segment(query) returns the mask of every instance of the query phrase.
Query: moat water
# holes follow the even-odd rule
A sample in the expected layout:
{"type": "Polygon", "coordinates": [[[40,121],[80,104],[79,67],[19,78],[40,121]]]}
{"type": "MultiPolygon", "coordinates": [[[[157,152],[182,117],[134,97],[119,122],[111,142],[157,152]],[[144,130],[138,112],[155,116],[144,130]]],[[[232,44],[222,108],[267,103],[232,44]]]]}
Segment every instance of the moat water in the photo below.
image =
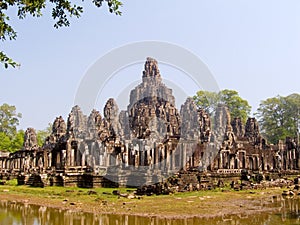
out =
{"type": "MultiPolygon", "coordinates": [[[[208,218],[200,218],[196,217],[190,218],[173,219],[165,218],[160,218],[153,216],[147,216],[117,215],[113,214],[109,215],[103,215],[69,211],[56,209],[33,205],[23,204],[14,202],[0,201],[0,225],[141,225],[139,224],[148,225],[218,225],[278,225],[289,225],[300,224],[300,198],[291,198],[287,199],[277,198],[281,200],[277,200],[267,205],[274,211],[270,212],[261,212],[253,214],[234,215],[228,216],[208,218]]],[[[256,206],[261,208],[264,206],[256,206]]]]}

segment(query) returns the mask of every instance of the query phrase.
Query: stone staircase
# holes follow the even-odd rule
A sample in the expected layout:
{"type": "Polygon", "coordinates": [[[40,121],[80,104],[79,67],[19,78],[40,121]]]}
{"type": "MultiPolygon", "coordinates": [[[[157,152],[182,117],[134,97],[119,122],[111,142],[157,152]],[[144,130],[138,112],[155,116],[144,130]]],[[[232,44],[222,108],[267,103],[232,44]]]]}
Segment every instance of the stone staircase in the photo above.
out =
{"type": "Polygon", "coordinates": [[[41,176],[37,174],[33,174],[30,176],[29,177],[27,181],[25,181],[25,185],[28,185],[34,187],[44,187],[45,185],[41,176]]]}

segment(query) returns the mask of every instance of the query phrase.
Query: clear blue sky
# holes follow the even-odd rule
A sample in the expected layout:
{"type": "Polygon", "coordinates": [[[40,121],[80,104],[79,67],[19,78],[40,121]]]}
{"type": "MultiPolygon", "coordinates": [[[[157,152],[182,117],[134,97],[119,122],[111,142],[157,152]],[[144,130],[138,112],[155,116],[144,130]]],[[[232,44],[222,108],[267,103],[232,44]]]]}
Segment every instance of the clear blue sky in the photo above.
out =
{"type": "MultiPolygon", "coordinates": [[[[255,111],[261,100],[278,95],[287,95],[293,93],[299,93],[300,75],[300,1],[296,0],[262,0],[193,0],[189,1],[169,0],[154,0],[150,1],[140,0],[124,0],[123,13],[121,17],[112,15],[107,12],[106,8],[98,9],[94,7],[86,0],[83,16],[77,20],[72,18],[70,27],[57,30],[53,27],[54,22],[46,10],[43,17],[33,19],[29,17],[22,21],[11,18],[12,24],[18,33],[18,40],[1,43],[1,48],[9,55],[21,63],[21,69],[0,70],[0,104],[5,102],[16,106],[18,111],[24,115],[20,122],[20,128],[33,127],[37,129],[43,129],[59,115],[66,118],[73,104],[76,91],[82,78],[90,66],[98,59],[112,49],[135,41],[153,40],[169,42],[190,50],[208,65],[221,89],[233,89],[238,91],[243,98],[247,99],[255,111]]],[[[120,71],[120,80],[114,79],[120,83],[128,84],[128,80],[135,81],[141,78],[142,64],[120,71]]],[[[166,66],[161,66],[161,75],[166,77],[168,73],[176,72],[166,66]]],[[[119,94],[112,89],[108,89],[103,95],[117,98],[119,94]]],[[[104,101],[99,98],[96,108],[101,111],[104,101]]],[[[184,87],[187,95],[193,95],[196,90],[184,87]]],[[[126,106],[128,102],[117,102],[122,106],[126,106]]],[[[168,79],[172,81],[172,74],[168,74],[168,79]]],[[[11,16],[15,11],[10,10],[11,16]]]]}

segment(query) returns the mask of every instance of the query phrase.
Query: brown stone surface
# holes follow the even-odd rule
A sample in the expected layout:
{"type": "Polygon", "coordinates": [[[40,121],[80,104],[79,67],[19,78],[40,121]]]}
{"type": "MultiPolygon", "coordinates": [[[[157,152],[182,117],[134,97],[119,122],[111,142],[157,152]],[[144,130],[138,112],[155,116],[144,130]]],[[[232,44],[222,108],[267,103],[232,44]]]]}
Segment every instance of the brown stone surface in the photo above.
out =
{"type": "Polygon", "coordinates": [[[121,130],[121,126],[119,122],[119,110],[118,106],[116,102],[113,98],[110,98],[107,102],[104,108],[104,116],[109,126],[108,127],[110,134],[111,137],[116,137],[120,138],[121,134],[122,134],[121,130]]]}
{"type": "Polygon", "coordinates": [[[95,185],[100,186],[106,184],[108,179],[121,185],[141,185],[145,183],[155,183],[178,171],[194,170],[220,174],[240,174],[242,170],[258,173],[289,171],[298,171],[300,166],[299,147],[294,139],[288,138],[277,145],[269,145],[259,132],[259,126],[256,118],[249,118],[245,126],[239,118],[232,119],[227,107],[223,105],[218,105],[213,119],[202,109],[197,108],[192,98],[188,98],[178,111],[175,105],[175,99],[171,90],[163,84],[157,61],[148,57],[145,64],[141,83],[130,92],[130,99],[127,109],[120,112],[116,101],[111,98],[106,102],[102,117],[100,112],[93,109],[89,116],[84,115],[79,106],[73,106],[66,123],[61,116],[56,118],[53,124],[51,135],[47,138],[43,147],[38,149],[35,130],[29,127],[25,133],[24,149],[6,156],[2,154],[0,158],[0,174],[9,174],[16,176],[28,177],[33,174],[41,174],[44,184],[61,185],[80,185],[85,184],[89,187],[95,185]]]}
{"type": "Polygon", "coordinates": [[[158,135],[156,133],[167,136],[171,136],[180,135],[180,116],[177,109],[175,107],[175,99],[172,94],[172,90],[166,87],[163,83],[158,68],[157,61],[151,58],[147,58],[145,65],[145,69],[143,72],[143,82],[130,92],[130,102],[128,108],[129,125],[133,136],[142,139],[149,138],[150,134],[158,135]]]}
{"type": "Polygon", "coordinates": [[[82,112],[79,106],[78,107],[77,105],[73,107],[68,117],[67,124],[67,133],[69,137],[74,138],[84,138],[86,134],[86,128],[87,118],[82,112]]]}
{"type": "Polygon", "coordinates": [[[203,142],[208,142],[210,141],[211,129],[211,123],[209,115],[202,109],[198,109],[192,98],[188,98],[185,102],[181,107],[180,113],[182,122],[181,130],[181,134],[180,139],[193,140],[203,142]]]}
{"type": "Polygon", "coordinates": [[[36,133],[34,128],[27,128],[25,132],[24,139],[24,141],[23,146],[25,150],[30,150],[38,147],[36,133]]]}
{"type": "Polygon", "coordinates": [[[245,137],[247,137],[249,141],[249,142],[256,143],[260,143],[260,138],[261,138],[259,130],[259,125],[256,119],[254,118],[248,118],[248,119],[245,126],[245,137]]]}
{"type": "Polygon", "coordinates": [[[245,130],[244,125],[241,120],[241,118],[234,118],[231,123],[232,128],[235,135],[235,136],[239,137],[243,137],[244,135],[245,130]]]}

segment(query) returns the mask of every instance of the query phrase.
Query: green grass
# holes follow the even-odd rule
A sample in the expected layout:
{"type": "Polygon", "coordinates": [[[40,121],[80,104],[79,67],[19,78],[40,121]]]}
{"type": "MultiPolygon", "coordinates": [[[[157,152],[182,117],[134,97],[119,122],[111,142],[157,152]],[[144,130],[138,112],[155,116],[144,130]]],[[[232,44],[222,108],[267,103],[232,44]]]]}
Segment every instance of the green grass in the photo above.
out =
{"type": "Polygon", "coordinates": [[[10,180],[0,180],[1,184],[2,182],[6,184],[4,185],[13,186],[17,186],[18,185],[17,180],[18,179],[14,179],[10,180]]]}
{"type": "Polygon", "coordinates": [[[220,207],[223,210],[230,209],[229,212],[240,209],[240,204],[250,199],[255,200],[267,196],[278,195],[282,193],[283,189],[251,190],[234,191],[226,189],[224,193],[224,188],[220,188],[209,191],[200,191],[176,193],[169,195],[163,195],[143,196],[142,199],[129,199],[117,196],[112,194],[113,190],[118,190],[122,193],[128,193],[128,191],[133,191],[136,189],[124,188],[99,188],[87,189],[75,187],[52,187],[36,188],[25,186],[18,186],[2,185],[0,188],[0,197],[14,199],[24,200],[29,199],[31,203],[35,204],[50,205],[54,207],[73,207],[69,205],[72,202],[76,203],[75,207],[83,211],[108,212],[139,214],[176,215],[186,215],[220,213],[220,207]],[[88,195],[91,190],[96,193],[88,195]]]}
{"type": "Polygon", "coordinates": [[[126,193],[128,191],[134,191],[134,189],[124,188],[98,188],[90,189],[74,187],[44,187],[44,188],[24,186],[22,184],[21,186],[13,185],[14,181],[13,183],[0,186],[0,192],[4,192],[2,191],[7,189],[9,194],[15,194],[22,195],[25,197],[32,197],[30,196],[39,197],[52,198],[61,199],[70,198],[74,200],[89,201],[93,200],[98,197],[100,197],[105,200],[114,201],[118,199],[118,196],[112,194],[112,190],[118,190],[122,193],[126,193]],[[95,194],[88,194],[91,190],[97,193],[95,194]]]}
{"type": "MultiPolygon", "coordinates": [[[[74,187],[58,187],[54,186],[41,188],[35,187],[31,187],[23,185],[18,186],[14,180],[10,180],[6,185],[0,185],[0,192],[3,192],[4,189],[9,190],[9,193],[20,194],[36,196],[43,197],[47,197],[51,196],[59,198],[70,197],[74,197],[82,199],[90,199],[95,197],[101,197],[108,200],[115,200],[119,199],[118,196],[112,194],[113,190],[118,190],[122,193],[132,192],[136,189],[130,188],[95,188],[91,189],[74,187]],[[95,194],[89,194],[90,189],[91,190],[97,193],[95,194]]],[[[240,195],[247,194],[251,193],[251,195],[258,194],[262,192],[267,192],[264,190],[242,190],[237,192],[229,188],[225,187],[226,188],[218,188],[208,191],[179,192],[169,195],[162,195],[144,196],[143,199],[166,199],[172,197],[177,197],[186,198],[196,196],[196,197],[211,196],[223,196],[240,195]]]]}

